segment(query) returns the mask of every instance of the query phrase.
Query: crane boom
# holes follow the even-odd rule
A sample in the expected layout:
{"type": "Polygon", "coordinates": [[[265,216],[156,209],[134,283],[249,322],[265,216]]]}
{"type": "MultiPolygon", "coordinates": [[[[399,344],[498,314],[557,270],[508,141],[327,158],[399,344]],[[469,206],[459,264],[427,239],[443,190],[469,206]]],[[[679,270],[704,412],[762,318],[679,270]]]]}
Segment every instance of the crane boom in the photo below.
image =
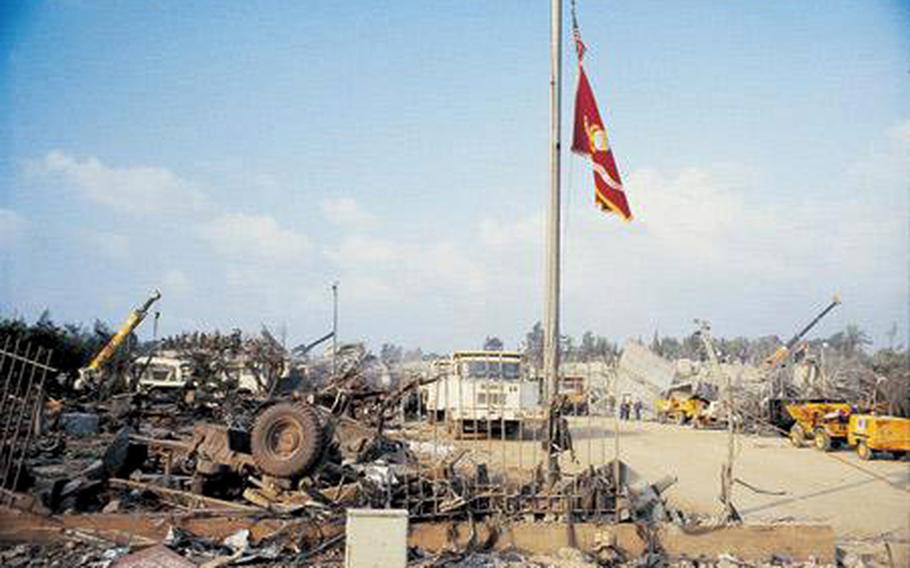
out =
{"type": "Polygon", "coordinates": [[[816,324],[826,315],[838,305],[841,303],[840,297],[838,295],[834,295],[830,304],[811,321],[800,331],[791,338],[786,345],[787,349],[792,349],[816,324]]]}
{"type": "Polygon", "coordinates": [[[799,341],[825,316],[838,305],[842,302],[839,295],[835,294],[832,299],[831,303],[803,328],[798,332],[783,346],[778,349],[764,361],[764,366],[766,370],[771,371],[775,369],[785,361],[799,341]]]}
{"type": "Polygon", "coordinates": [[[160,291],[156,289],[149,296],[142,305],[131,311],[127,318],[115,334],[95,356],[86,368],[92,372],[97,372],[114,354],[120,346],[132,332],[145,318],[150,308],[161,296],[160,291]]]}

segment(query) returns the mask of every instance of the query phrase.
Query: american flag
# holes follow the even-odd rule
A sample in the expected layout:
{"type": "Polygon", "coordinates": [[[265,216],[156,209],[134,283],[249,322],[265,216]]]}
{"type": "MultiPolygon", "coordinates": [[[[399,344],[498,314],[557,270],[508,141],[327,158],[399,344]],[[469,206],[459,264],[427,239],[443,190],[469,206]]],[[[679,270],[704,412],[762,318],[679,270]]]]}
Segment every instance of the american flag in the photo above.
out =
{"type": "Polygon", "coordinates": [[[580,32],[577,26],[573,26],[573,36],[575,43],[576,51],[580,62],[586,50],[586,47],[582,40],[580,32]]]}

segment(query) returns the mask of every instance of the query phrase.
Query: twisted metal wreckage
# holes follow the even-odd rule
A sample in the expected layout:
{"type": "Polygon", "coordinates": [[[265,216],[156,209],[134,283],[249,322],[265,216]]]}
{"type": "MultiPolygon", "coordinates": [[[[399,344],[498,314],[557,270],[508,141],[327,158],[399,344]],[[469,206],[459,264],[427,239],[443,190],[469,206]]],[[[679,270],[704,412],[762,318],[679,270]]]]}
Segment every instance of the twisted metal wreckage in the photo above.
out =
{"type": "MultiPolygon", "coordinates": [[[[833,535],[829,527],[760,527],[708,525],[667,506],[660,494],[674,482],[671,477],[652,484],[638,478],[625,464],[605,463],[549,483],[541,462],[529,472],[494,469],[470,456],[468,449],[428,442],[429,432],[403,428],[399,415],[404,402],[432,378],[413,377],[394,389],[378,388],[363,378],[364,354],[353,354],[334,377],[328,376],[287,393],[275,388],[265,402],[234,395],[230,405],[206,401],[187,392],[169,402],[130,393],[95,402],[87,395],[65,399],[50,398],[46,386],[53,384],[52,354],[7,340],[0,354],[3,411],[0,415],[0,540],[50,541],[65,538],[99,538],[118,544],[148,545],[173,540],[175,533],[218,541],[244,529],[255,546],[303,558],[328,553],[343,540],[345,512],[348,508],[405,509],[411,523],[409,544],[430,554],[512,547],[543,552],[562,545],[609,553],[611,559],[657,555],[717,554],[733,541],[742,556],[784,553],[793,558],[833,554],[833,535]],[[228,405],[234,414],[214,423],[212,411],[228,405]],[[773,545],[766,537],[774,530],[773,545]]],[[[572,445],[568,429],[559,436],[561,452],[572,445]]]]}

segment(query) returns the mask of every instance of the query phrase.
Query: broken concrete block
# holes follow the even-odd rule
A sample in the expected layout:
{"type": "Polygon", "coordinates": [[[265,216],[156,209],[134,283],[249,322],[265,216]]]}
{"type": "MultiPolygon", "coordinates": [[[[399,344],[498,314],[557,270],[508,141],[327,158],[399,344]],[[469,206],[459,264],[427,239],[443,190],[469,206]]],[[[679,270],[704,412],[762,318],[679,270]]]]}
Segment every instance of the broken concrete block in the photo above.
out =
{"type": "Polygon", "coordinates": [[[103,458],[104,470],[108,475],[122,478],[127,477],[135,470],[141,466],[148,456],[148,446],[130,443],[130,436],[131,430],[127,428],[122,428],[113,439],[105,451],[103,458]]]}
{"type": "Polygon", "coordinates": [[[65,431],[68,435],[81,437],[97,435],[99,431],[99,415],[90,413],[63,413],[61,416],[61,423],[65,431]]]}

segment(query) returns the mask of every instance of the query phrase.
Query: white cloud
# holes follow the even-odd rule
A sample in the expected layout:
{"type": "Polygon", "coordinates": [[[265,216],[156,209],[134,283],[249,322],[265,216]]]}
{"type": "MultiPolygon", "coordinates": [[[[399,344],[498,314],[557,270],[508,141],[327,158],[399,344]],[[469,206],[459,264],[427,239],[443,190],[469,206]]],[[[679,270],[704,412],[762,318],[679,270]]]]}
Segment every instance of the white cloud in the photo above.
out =
{"type": "Polygon", "coordinates": [[[20,240],[24,233],[27,226],[26,220],[20,215],[12,210],[0,208],[0,249],[10,248],[20,240]]]}
{"type": "Polygon", "coordinates": [[[320,208],[325,219],[331,223],[345,228],[361,230],[372,226],[375,221],[375,217],[371,214],[361,208],[358,202],[352,198],[348,197],[341,197],[339,198],[331,198],[325,199],[320,202],[320,208]]]}
{"type": "Polygon", "coordinates": [[[390,241],[358,235],[352,235],[342,240],[340,244],[326,249],[326,255],[337,264],[344,267],[356,267],[362,265],[391,264],[400,261],[403,253],[403,247],[390,241]]]}
{"type": "Polygon", "coordinates": [[[144,214],[200,209],[207,201],[203,192],[194,184],[181,178],[166,168],[142,166],[116,168],[106,165],[93,156],[82,160],[57,150],[48,153],[39,163],[30,166],[33,172],[60,176],[79,191],[84,198],[118,211],[135,214],[144,214]]]}
{"type": "Polygon", "coordinates": [[[296,231],[281,226],[273,217],[266,215],[252,215],[240,213],[223,214],[204,225],[201,230],[201,236],[213,246],[216,252],[227,259],[244,262],[298,263],[306,257],[311,247],[309,239],[296,231]]]}
{"type": "Polygon", "coordinates": [[[529,247],[539,247],[544,238],[544,229],[543,216],[539,214],[535,214],[522,218],[505,220],[492,218],[486,218],[481,221],[479,234],[480,242],[486,249],[501,252],[507,252],[529,247]]]}
{"type": "MultiPolygon", "coordinates": [[[[567,197],[563,229],[563,323],[565,332],[578,335],[587,328],[617,339],[660,331],[676,335],[692,331],[692,317],[712,319],[718,334],[786,333],[833,291],[842,291],[846,300],[829,325],[854,321],[869,328],[891,320],[907,308],[907,152],[910,147],[910,120],[895,125],[877,148],[855,164],[830,171],[831,192],[811,200],[822,192],[779,187],[770,193],[756,173],[742,167],[713,165],[676,170],[638,169],[625,176],[636,219],[629,225],[597,211],[588,198],[567,197]],[[849,192],[861,183],[869,190],[849,192]]],[[[267,215],[232,213],[227,205],[196,222],[176,224],[175,247],[186,243],[188,255],[201,241],[212,254],[198,265],[211,274],[170,270],[170,257],[157,268],[164,294],[194,301],[186,317],[230,321],[235,318],[248,325],[290,317],[306,334],[319,335],[330,318],[328,282],[341,280],[343,329],[350,339],[361,333],[373,341],[394,340],[436,349],[470,345],[490,334],[501,335],[511,346],[542,313],[544,215],[494,210],[453,237],[434,234],[434,227],[389,233],[352,198],[322,200],[316,213],[343,230],[322,232],[317,241],[267,215]],[[214,315],[214,305],[237,307],[228,316],[214,315]]],[[[49,168],[76,181],[115,171],[91,160],[78,161],[61,154],[49,157],[49,168]]],[[[0,209],[0,247],[23,232],[24,221],[11,211],[0,209]]],[[[88,186],[108,187],[99,182],[79,181],[76,185],[88,196],[88,186]]],[[[113,244],[109,253],[129,254],[128,243],[113,244]]],[[[577,173],[589,192],[589,170],[577,173]]],[[[180,182],[152,184],[180,188],[180,182]]]]}
{"type": "MultiPolygon", "coordinates": [[[[617,338],[653,333],[655,326],[670,334],[688,333],[693,317],[704,317],[739,328],[735,332],[751,334],[780,331],[781,322],[810,311],[814,302],[824,302],[828,294],[841,290],[861,324],[873,312],[906,311],[906,267],[908,259],[906,196],[894,204],[888,196],[894,186],[882,186],[872,199],[806,200],[799,196],[766,201],[760,179],[748,169],[727,166],[688,168],[673,173],[646,168],[627,175],[627,189],[637,218],[629,225],[599,212],[588,201],[570,203],[564,219],[563,278],[564,325],[568,334],[593,329],[617,338]]],[[[494,325],[540,318],[544,261],[541,219],[535,217],[486,219],[479,224],[478,239],[486,253],[483,264],[488,299],[504,290],[515,291],[505,297],[506,305],[483,309],[494,325]]]]}
{"type": "Polygon", "coordinates": [[[425,243],[401,242],[358,235],[346,236],[338,245],[326,247],[324,255],[338,270],[347,293],[358,299],[381,299],[387,302],[411,303],[419,297],[441,296],[454,302],[468,295],[480,293],[486,285],[486,273],[481,261],[483,255],[471,256],[463,245],[449,241],[429,241],[425,243]]]}

